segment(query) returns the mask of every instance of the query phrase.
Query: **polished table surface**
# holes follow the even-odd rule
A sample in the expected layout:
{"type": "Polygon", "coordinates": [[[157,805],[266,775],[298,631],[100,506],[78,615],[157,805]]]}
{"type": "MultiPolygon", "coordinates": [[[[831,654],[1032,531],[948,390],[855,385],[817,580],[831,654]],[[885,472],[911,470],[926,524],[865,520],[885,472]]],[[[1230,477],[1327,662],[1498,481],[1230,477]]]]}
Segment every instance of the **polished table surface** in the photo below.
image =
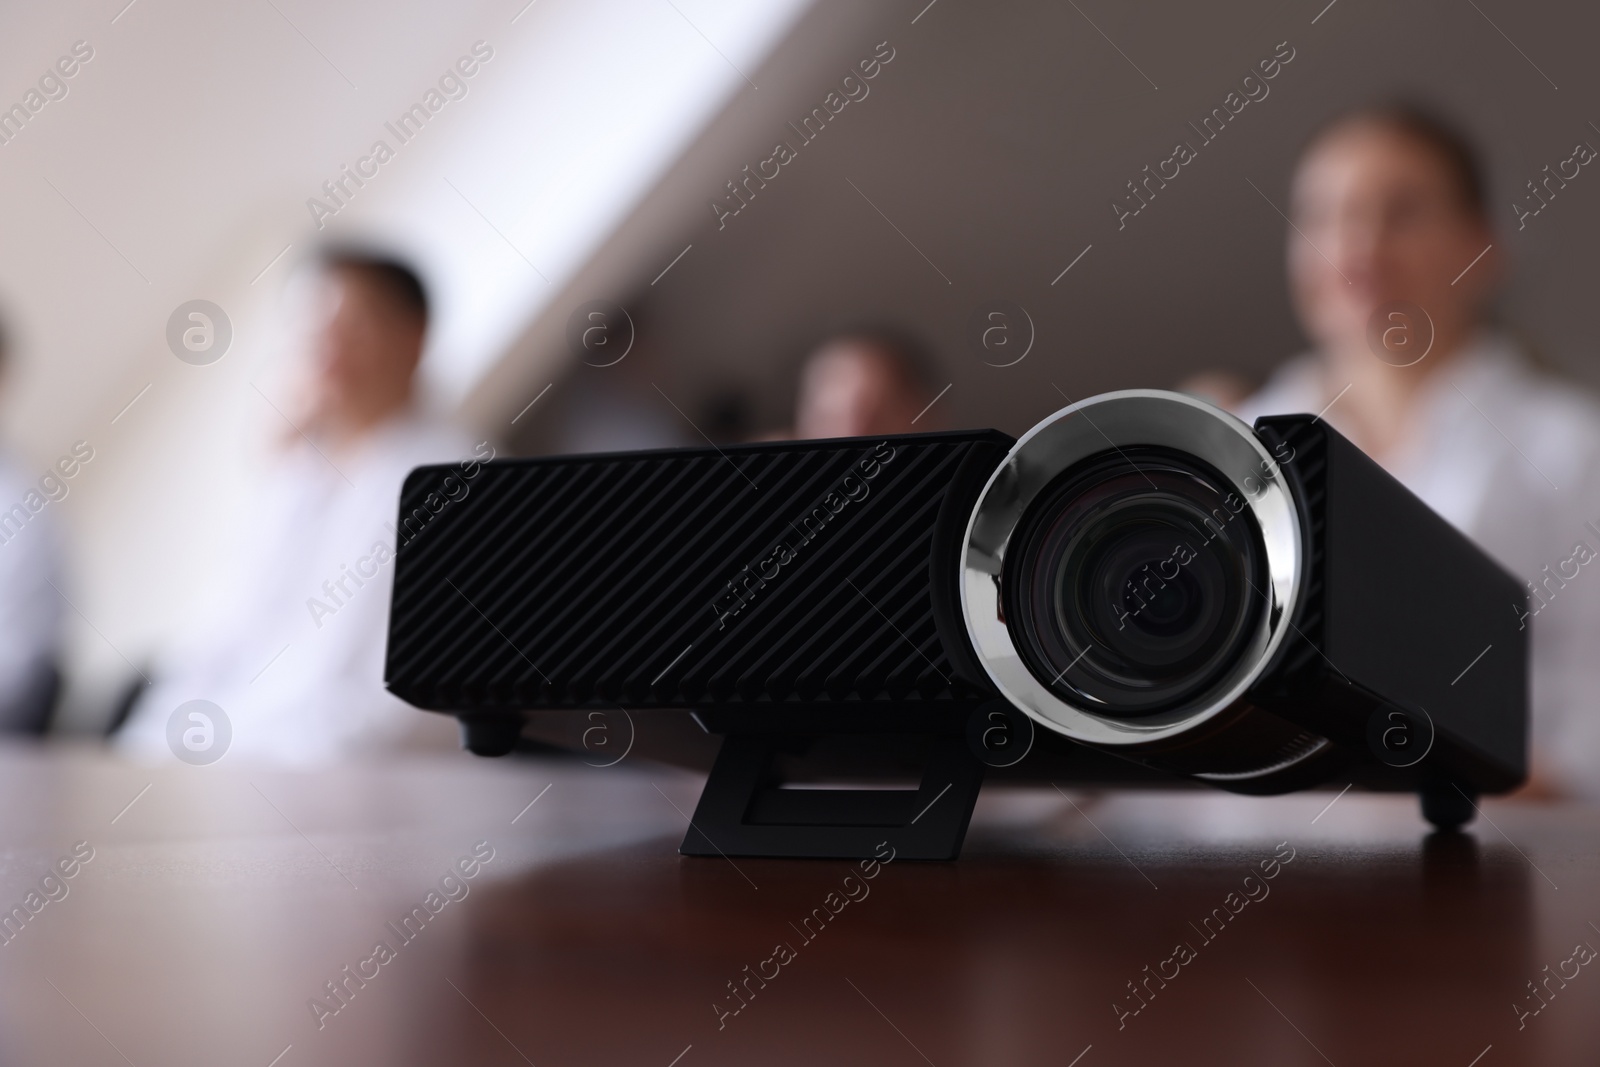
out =
{"type": "Polygon", "coordinates": [[[1491,801],[1467,835],[1428,837],[1410,798],[1323,793],[1260,800],[1202,792],[1096,794],[1068,789],[985,790],[959,862],[879,864],[680,857],[675,851],[700,787],[694,775],[641,763],[600,770],[570,761],[484,761],[450,753],[310,774],[229,765],[154,770],[116,760],[92,747],[0,747],[0,908],[23,908],[0,948],[0,1063],[77,1065],[588,1064],[696,1067],[707,1064],[1339,1064],[1600,1064],[1600,966],[1587,966],[1600,926],[1600,810],[1491,801]]]}

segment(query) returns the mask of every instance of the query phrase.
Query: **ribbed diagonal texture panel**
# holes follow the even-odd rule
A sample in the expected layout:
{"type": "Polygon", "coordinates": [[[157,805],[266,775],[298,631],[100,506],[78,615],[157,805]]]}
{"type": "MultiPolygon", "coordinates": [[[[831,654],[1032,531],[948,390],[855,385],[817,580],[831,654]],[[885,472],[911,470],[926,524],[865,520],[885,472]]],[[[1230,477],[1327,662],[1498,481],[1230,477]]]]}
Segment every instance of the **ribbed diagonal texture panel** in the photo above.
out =
{"type": "Polygon", "coordinates": [[[448,467],[420,468],[407,480],[400,507],[402,540],[396,563],[386,676],[389,689],[415,705],[441,710],[574,707],[616,700],[636,706],[692,707],[708,703],[925,702],[965,698],[936,626],[929,581],[934,524],[950,482],[970,449],[999,435],[951,433],[892,438],[504,461],[483,465],[470,480],[448,467]],[[449,499],[440,488],[452,473],[467,490],[449,499]]]}

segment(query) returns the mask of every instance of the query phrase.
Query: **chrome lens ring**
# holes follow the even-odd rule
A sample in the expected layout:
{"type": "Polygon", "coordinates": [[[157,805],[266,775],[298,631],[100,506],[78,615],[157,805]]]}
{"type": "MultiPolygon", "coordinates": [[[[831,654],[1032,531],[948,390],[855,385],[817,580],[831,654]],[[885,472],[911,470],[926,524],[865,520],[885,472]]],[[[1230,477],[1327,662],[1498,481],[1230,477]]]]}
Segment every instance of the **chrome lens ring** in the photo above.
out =
{"type": "Polygon", "coordinates": [[[1167,742],[1226,712],[1259,677],[1289,630],[1303,569],[1300,513],[1273,456],[1248,425],[1215,407],[1185,395],[1155,390],[1130,390],[1096,396],[1058,411],[1024,435],[989,479],[970,518],[965,537],[959,583],[963,615],[970,640],[987,673],[1005,697],[1045,727],[1081,742],[1132,749],[1167,742]],[[1083,461],[1113,451],[1148,447],[1170,449],[1194,457],[1220,473],[1244,502],[1259,529],[1266,555],[1266,607],[1237,659],[1202,701],[1137,718],[1107,713],[1086,700],[1068,700],[1028,667],[1003,616],[1002,580],[1008,552],[1028,507],[1062,474],[1083,461]]]}

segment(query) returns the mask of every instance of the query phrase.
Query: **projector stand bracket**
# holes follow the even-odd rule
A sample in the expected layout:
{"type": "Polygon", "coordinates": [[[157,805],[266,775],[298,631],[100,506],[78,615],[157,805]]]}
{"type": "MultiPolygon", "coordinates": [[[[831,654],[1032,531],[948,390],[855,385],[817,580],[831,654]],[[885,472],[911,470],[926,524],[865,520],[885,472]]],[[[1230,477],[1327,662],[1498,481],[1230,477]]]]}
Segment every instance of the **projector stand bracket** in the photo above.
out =
{"type": "Polygon", "coordinates": [[[773,762],[783,738],[771,735],[729,734],[725,738],[679,851],[683,855],[859,859],[877,856],[881,844],[888,841],[898,859],[949,860],[958,857],[983,777],[984,765],[973,756],[961,735],[936,735],[918,789],[784,789],[774,781],[773,762]]]}

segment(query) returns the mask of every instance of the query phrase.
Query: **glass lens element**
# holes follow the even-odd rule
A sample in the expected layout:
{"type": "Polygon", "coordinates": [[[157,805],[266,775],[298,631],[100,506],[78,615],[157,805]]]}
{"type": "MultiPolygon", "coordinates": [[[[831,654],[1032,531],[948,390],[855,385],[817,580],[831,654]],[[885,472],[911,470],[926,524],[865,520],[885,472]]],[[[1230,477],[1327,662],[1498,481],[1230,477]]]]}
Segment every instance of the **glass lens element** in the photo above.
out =
{"type": "Polygon", "coordinates": [[[1166,448],[1132,448],[1093,455],[1065,471],[1040,493],[1023,516],[1003,571],[1002,593],[1006,622],[1030,671],[1063,699],[1106,715],[1139,716],[1201,702],[1236,663],[1265,610],[1265,552],[1259,527],[1246,501],[1221,474],[1194,457],[1166,448]]]}

